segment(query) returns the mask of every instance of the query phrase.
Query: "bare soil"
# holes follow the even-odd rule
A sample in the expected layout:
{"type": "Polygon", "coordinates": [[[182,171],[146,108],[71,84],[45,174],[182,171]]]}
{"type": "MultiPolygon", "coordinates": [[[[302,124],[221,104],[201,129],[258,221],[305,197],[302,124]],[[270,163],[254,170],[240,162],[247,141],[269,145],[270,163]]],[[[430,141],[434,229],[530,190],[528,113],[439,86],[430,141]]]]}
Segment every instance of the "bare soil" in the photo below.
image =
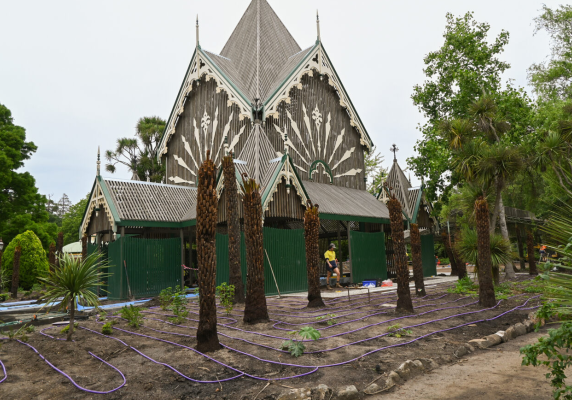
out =
{"type": "MultiPolygon", "coordinates": [[[[219,313],[219,336],[221,343],[228,347],[210,354],[213,359],[237,370],[232,370],[193,351],[198,317],[198,305],[190,302],[188,320],[180,327],[167,322],[171,312],[157,308],[145,309],[144,325],[136,330],[118,317],[107,317],[118,321],[110,338],[87,330],[101,331],[101,323],[94,320],[82,321],[74,336],[74,342],[62,341],[61,327],[49,327],[43,332],[53,337],[43,336],[38,330],[29,335],[28,343],[39,351],[47,360],[73,378],[77,384],[89,390],[108,391],[120,386],[123,381],[118,372],[91,356],[90,352],[110,363],[125,375],[127,382],[121,389],[109,394],[91,394],[78,389],[65,377],[53,369],[29,347],[16,341],[2,340],[0,359],[5,365],[9,377],[0,385],[1,399],[58,399],[62,398],[79,399],[254,399],[270,380],[272,381],[256,399],[275,399],[285,388],[312,387],[322,384],[335,388],[351,384],[362,390],[379,375],[396,368],[407,359],[431,358],[449,361],[456,347],[472,339],[494,333],[524,319],[530,310],[513,309],[535,295],[525,294],[504,300],[494,309],[484,310],[470,297],[447,293],[445,284],[429,289],[429,295],[422,299],[414,298],[415,315],[396,315],[390,306],[395,304],[395,294],[372,294],[370,303],[366,295],[328,300],[326,309],[306,309],[304,298],[268,298],[271,322],[248,326],[242,322],[242,309],[238,306],[229,317],[221,307],[219,313]],[[298,359],[278,349],[283,341],[292,337],[288,332],[303,327],[305,323],[320,330],[322,337],[319,341],[306,343],[306,353],[298,359]],[[387,336],[388,327],[397,324],[404,328],[423,323],[427,324],[410,328],[411,333],[401,337],[387,336]],[[315,317],[335,313],[336,325],[331,326],[315,317]],[[490,321],[476,322],[496,317],[508,311],[506,315],[490,321]],[[467,325],[442,332],[437,332],[463,324],[467,325]],[[287,378],[305,373],[309,375],[291,379],[287,378]],[[392,347],[366,355],[370,352],[388,346],[392,347]],[[228,381],[223,380],[242,374],[247,374],[228,381]],[[190,379],[214,382],[207,383],[194,382],[190,379]],[[138,353],[134,349],[153,359],[156,363],[138,353]],[[180,374],[163,365],[158,363],[168,364],[180,374]],[[122,340],[128,347],[111,337],[122,340]],[[338,366],[314,368],[334,364],[338,366]],[[331,351],[324,350],[345,346],[331,351]]],[[[537,306],[539,299],[531,299],[525,307],[537,306]]]]}

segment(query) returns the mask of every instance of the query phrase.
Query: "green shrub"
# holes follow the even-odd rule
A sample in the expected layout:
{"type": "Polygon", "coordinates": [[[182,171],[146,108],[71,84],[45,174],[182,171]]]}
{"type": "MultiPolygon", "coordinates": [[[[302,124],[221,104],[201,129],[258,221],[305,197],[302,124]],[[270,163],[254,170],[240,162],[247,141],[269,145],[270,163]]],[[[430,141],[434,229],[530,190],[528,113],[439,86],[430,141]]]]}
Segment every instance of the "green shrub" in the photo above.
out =
{"type": "Polygon", "coordinates": [[[325,316],[320,316],[316,317],[316,320],[320,321],[324,321],[327,322],[327,325],[330,326],[337,324],[336,315],[334,314],[328,314],[325,316]]]}
{"type": "Polygon", "coordinates": [[[0,296],[0,302],[6,301],[10,296],[10,293],[1,293],[0,296]]]}
{"type": "Polygon", "coordinates": [[[167,310],[171,303],[173,295],[173,292],[171,287],[167,287],[169,288],[164,289],[160,292],[159,297],[160,306],[162,310],[167,310]]]}
{"type": "MultiPolygon", "coordinates": [[[[15,249],[18,243],[21,247],[20,269],[19,276],[19,285],[25,290],[30,290],[37,281],[37,278],[46,274],[49,269],[47,257],[40,240],[32,231],[27,231],[16,236],[8,245],[3,254],[2,261],[2,270],[11,275],[13,268],[13,259],[15,249]]],[[[4,283],[6,288],[11,284],[10,279],[4,283]]]]}
{"type": "Polygon", "coordinates": [[[188,302],[184,292],[178,290],[174,295],[172,299],[172,303],[171,308],[175,317],[168,318],[170,322],[177,324],[181,324],[185,320],[189,313],[185,306],[188,302]]]}
{"type": "Polygon", "coordinates": [[[235,289],[234,285],[228,285],[224,281],[221,285],[216,287],[216,294],[220,299],[220,303],[224,308],[228,316],[232,312],[233,308],[234,295],[235,289]]]}
{"type": "Polygon", "coordinates": [[[302,340],[312,339],[311,340],[317,341],[321,336],[320,332],[312,327],[306,326],[297,331],[288,332],[295,337],[292,340],[284,341],[281,346],[281,349],[286,350],[290,352],[292,356],[296,357],[300,357],[304,352],[306,348],[302,340]],[[299,335],[301,339],[297,339],[299,335]]]}
{"type": "Polygon", "coordinates": [[[122,318],[126,319],[128,321],[128,325],[134,328],[137,328],[143,324],[143,316],[140,311],[141,309],[132,305],[128,307],[126,306],[121,309],[120,313],[122,318]]]}
{"type": "Polygon", "coordinates": [[[112,334],[113,330],[112,325],[114,325],[110,322],[106,322],[102,327],[102,334],[108,335],[112,334]]]}
{"type": "MultiPolygon", "coordinates": [[[[66,325],[65,327],[60,330],[60,333],[64,334],[68,333],[69,329],[69,325],[66,325]]],[[[79,325],[80,324],[76,322],[75,324],[74,322],[74,328],[73,332],[75,332],[79,325]]]]}

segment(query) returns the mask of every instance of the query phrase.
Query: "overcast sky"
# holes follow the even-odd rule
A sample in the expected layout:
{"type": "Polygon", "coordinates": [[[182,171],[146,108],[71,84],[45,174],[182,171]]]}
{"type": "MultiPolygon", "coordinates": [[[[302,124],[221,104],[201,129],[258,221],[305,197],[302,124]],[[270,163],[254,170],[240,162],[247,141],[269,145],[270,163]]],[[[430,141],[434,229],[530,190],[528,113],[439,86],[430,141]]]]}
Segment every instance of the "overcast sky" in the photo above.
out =
{"type": "MultiPolygon", "coordinates": [[[[157,115],[167,120],[193,51],[195,43],[195,16],[199,14],[201,46],[205,49],[219,53],[251,0],[76,1],[32,1],[0,0],[2,48],[0,52],[0,102],[12,111],[15,123],[27,129],[27,139],[38,145],[38,151],[24,167],[36,178],[40,193],[53,195],[57,200],[65,191],[74,203],[90,191],[95,176],[97,147],[114,149],[116,138],[133,135],[138,117],[157,115]]],[[[316,39],[315,11],[319,8],[322,40],[369,134],[389,165],[392,158],[389,148],[394,141],[400,149],[398,156],[403,168],[420,134],[417,127],[424,119],[411,101],[412,87],[423,82],[423,57],[442,45],[446,12],[460,15],[473,10],[476,20],[491,23],[491,39],[503,29],[510,32],[510,42],[501,58],[512,64],[505,76],[520,86],[527,86],[527,69],[532,63],[544,60],[549,52],[547,35],[534,35],[533,18],[538,15],[543,3],[555,8],[560,2],[529,0],[439,0],[394,1],[378,0],[268,0],[271,5],[303,49],[312,45],[316,39]]],[[[131,176],[126,170],[119,170],[114,177],[127,179],[131,176]]]]}

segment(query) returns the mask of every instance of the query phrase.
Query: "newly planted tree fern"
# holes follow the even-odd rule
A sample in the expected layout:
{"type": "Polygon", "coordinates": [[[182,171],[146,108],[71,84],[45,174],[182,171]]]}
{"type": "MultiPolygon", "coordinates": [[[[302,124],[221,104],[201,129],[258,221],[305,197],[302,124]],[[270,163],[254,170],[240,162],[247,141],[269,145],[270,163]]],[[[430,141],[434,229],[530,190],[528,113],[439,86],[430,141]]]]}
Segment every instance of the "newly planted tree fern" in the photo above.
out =
{"type": "Polygon", "coordinates": [[[319,233],[320,223],[318,210],[319,206],[314,204],[309,199],[304,217],[304,221],[306,254],[308,285],[308,307],[324,307],[325,305],[321,296],[319,277],[320,256],[319,253],[319,233]]]}
{"type": "Polygon", "coordinates": [[[245,175],[243,179],[244,203],[245,234],[247,267],[247,278],[246,297],[244,315],[244,322],[249,323],[257,323],[269,320],[268,314],[264,286],[263,238],[262,219],[262,207],[261,202],[260,187],[254,179],[249,178],[245,175]]]}
{"type": "Polygon", "coordinates": [[[197,239],[199,294],[199,323],[197,331],[197,350],[203,353],[218,350],[221,346],[219,342],[217,331],[216,297],[215,293],[216,283],[216,226],[218,199],[216,193],[216,168],[211,158],[208,150],[206,158],[199,168],[199,181],[196,210],[197,220],[197,239]]]}
{"type": "Polygon", "coordinates": [[[410,233],[411,246],[412,258],[414,281],[415,281],[416,295],[419,296],[425,296],[426,293],[424,285],[423,272],[422,262],[421,247],[421,239],[418,224],[411,224],[410,233]]]}
{"type": "Polygon", "coordinates": [[[72,256],[66,253],[57,256],[57,264],[53,269],[49,271],[48,276],[39,279],[46,287],[46,293],[42,299],[47,305],[59,303],[61,309],[68,309],[70,317],[69,329],[66,340],[70,341],[72,337],[75,312],[79,303],[85,306],[96,306],[100,303],[97,294],[97,288],[104,284],[103,279],[111,274],[103,272],[108,267],[107,263],[99,253],[95,252],[89,256],[84,260],[72,256]],[[60,303],[60,298],[63,298],[60,303]]]}
{"type": "Polygon", "coordinates": [[[241,240],[238,199],[238,190],[236,178],[236,172],[233,157],[229,155],[223,158],[222,162],[226,200],[226,211],[228,228],[229,264],[229,284],[234,286],[234,303],[244,303],[245,299],[244,286],[242,278],[240,250],[241,240]]]}

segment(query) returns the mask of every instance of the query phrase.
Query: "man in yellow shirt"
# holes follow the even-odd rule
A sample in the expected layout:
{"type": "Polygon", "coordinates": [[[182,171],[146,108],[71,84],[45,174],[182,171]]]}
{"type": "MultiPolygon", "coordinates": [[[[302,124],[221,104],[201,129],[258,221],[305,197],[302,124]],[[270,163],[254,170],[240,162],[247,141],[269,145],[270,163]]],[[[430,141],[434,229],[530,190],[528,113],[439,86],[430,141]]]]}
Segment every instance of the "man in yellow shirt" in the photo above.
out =
{"type": "Polygon", "coordinates": [[[339,262],[337,261],[334,249],[336,248],[334,244],[330,243],[328,250],[324,254],[326,262],[327,276],[327,289],[331,289],[330,280],[332,272],[335,272],[337,280],[336,285],[337,288],[341,288],[340,281],[340,271],[337,264],[339,262]]]}

